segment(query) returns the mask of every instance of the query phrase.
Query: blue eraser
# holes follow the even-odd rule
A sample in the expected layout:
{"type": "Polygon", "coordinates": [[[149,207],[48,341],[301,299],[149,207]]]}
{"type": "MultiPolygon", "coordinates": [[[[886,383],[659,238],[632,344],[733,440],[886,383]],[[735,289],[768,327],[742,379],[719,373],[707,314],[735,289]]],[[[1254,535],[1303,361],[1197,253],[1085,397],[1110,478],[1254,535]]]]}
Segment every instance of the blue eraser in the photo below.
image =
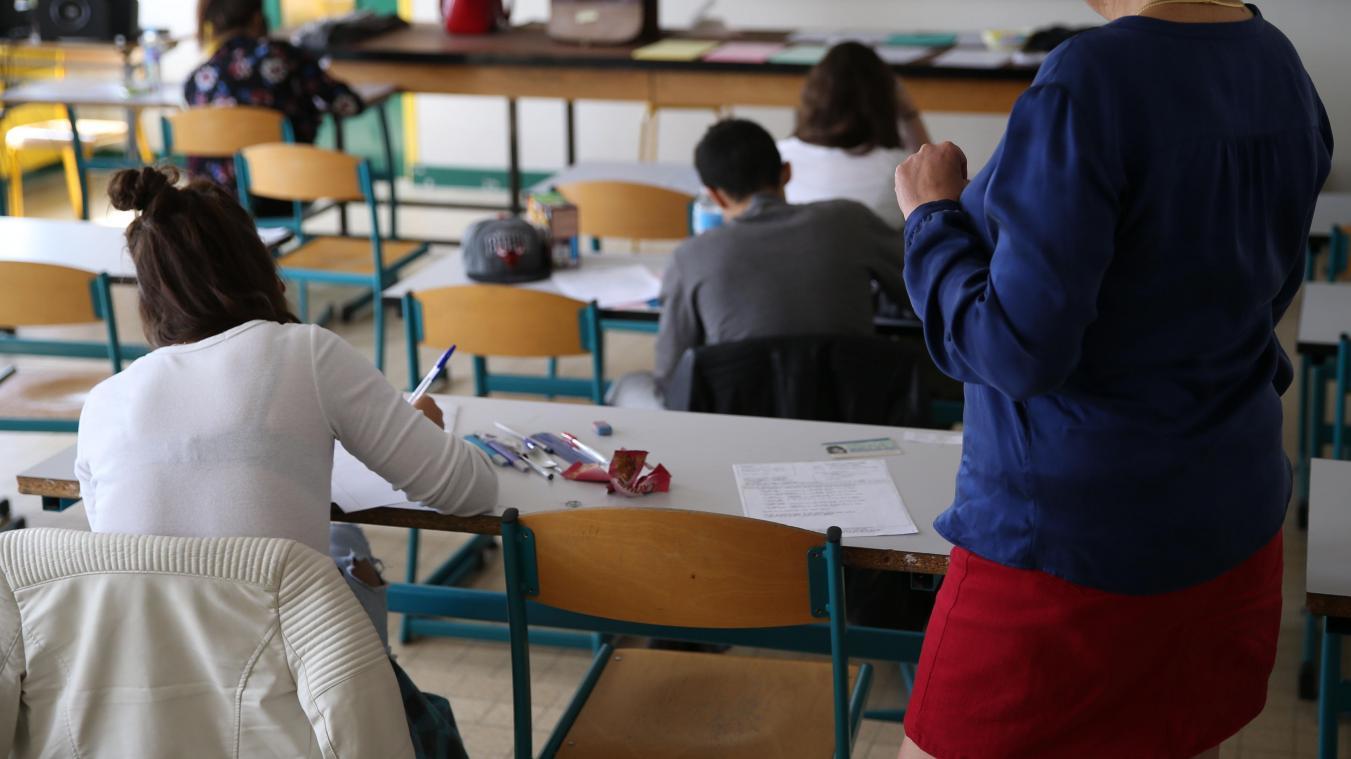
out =
{"type": "Polygon", "coordinates": [[[597,435],[604,437],[605,436],[609,436],[614,432],[610,424],[604,421],[595,421],[593,424],[593,428],[597,435]]]}

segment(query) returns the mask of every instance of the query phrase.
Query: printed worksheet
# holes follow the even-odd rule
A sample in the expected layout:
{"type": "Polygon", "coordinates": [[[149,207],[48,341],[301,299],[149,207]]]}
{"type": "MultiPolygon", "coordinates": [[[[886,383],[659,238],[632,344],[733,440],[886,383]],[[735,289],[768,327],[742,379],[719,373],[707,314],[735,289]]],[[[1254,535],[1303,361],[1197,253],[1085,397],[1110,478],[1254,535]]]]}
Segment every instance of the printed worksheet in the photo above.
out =
{"type": "MultiPolygon", "coordinates": [[[[350,513],[388,506],[421,510],[431,510],[419,503],[410,503],[408,497],[379,475],[371,470],[344,448],[341,443],[335,441],[331,487],[331,501],[346,513],[350,513]]],[[[443,404],[441,408],[447,434],[454,434],[459,409],[457,405],[443,404]]]]}
{"type": "Polygon", "coordinates": [[[839,461],[733,465],[745,516],[824,533],[829,526],[839,526],[846,537],[914,534],[918,531],[883,460],[867,459],[839,461]]]}

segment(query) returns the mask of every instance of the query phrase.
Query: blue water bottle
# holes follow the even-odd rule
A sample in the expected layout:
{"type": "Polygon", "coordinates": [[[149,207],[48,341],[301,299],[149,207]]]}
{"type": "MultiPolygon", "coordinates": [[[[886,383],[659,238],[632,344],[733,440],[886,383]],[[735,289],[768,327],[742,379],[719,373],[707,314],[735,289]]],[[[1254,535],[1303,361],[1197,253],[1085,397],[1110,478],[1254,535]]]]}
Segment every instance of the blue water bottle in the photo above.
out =
{"type": "Polygon", "coordinates": [[[711,229],[721,226],[724,222],[722,210],[705,191],[701,191],[694,202],[692,210],[692,230],[694,235],[699,235],[711,229]]]}

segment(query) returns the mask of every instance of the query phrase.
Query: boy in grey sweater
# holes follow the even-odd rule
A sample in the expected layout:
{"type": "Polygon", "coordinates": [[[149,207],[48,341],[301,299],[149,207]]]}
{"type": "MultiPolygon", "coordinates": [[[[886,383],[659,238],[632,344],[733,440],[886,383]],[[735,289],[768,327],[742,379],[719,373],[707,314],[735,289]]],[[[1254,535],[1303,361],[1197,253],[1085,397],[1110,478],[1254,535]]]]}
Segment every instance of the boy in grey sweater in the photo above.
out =
{"type": "Polygon", "coordinates": [[[668,380],[687,348],[764,337],[821,334],[871,334],[874,330],[874,284],[897,303],[908,303],[901,274],[903,247],[901,235],[862,204],[844,199],[797,205],[786,203],[783,189],[791,177],[791,166],[782,162],[772,136],[754,121],[731,119],[713,125],[695,148],[695,164],[706,190],[723,211],[724,225],[681,243],[663,280],[661,321],[657,340],[656,375],[630,375],[617,382],[609,402],[619,406],[662,407],[660,387],[668,380]]]}

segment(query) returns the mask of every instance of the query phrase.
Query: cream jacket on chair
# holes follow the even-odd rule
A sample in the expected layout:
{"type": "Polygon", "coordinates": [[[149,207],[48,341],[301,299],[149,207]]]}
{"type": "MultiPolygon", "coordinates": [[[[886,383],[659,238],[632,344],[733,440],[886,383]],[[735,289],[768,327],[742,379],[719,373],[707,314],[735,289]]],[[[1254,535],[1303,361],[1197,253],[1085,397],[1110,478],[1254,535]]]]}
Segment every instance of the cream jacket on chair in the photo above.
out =
{"type": "Polygon", "coordinates": [[[120,535],[37,529],[0,534],[0,757],[133,757],[148,759],[227,757],[413,757],[409,733],[394,673],[372,626],[329,558],[289,540],[254,538],[192,538],[120,535]]]}

